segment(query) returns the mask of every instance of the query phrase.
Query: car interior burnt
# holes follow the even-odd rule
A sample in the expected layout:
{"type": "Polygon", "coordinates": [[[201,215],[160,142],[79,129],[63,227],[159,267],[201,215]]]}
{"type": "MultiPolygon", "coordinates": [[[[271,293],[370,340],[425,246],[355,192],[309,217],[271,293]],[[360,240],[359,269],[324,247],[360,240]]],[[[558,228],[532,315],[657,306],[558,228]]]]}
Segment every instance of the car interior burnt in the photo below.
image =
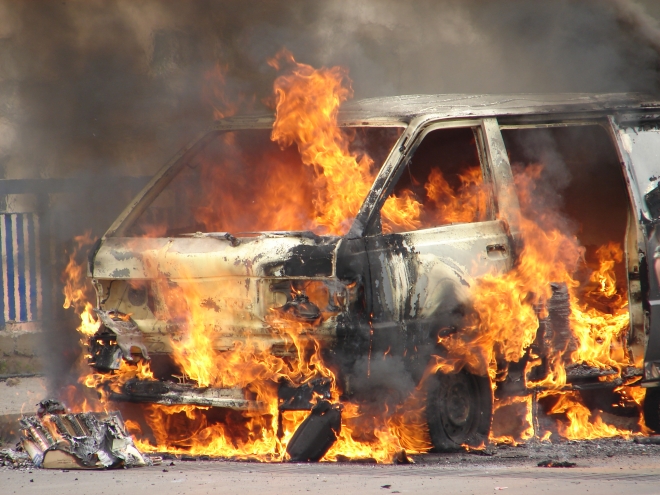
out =
{"type": "MultiPolygon", "coordinates": [[[[596,249],[611,242],[626,247],[629,209],[629,198],[618,157],[610,137],[605,129],[599,125],[581,125],[544,128],[506,128],[502,133],[514,176],[521,174],[529,167],[542,166],[533,204],[522,205],[523,215],[532,218],[542,213],[537,208],[550,208],[561,216],[564,228],[573,233],[585,249],[584,258],[578,265],[577,280],[586,281],[591,271],[598,263],[596,249]]],[[[534,352],[542,355],[549,350],[543,350],[544,345],[570,352],[575,346],[570,333],[568,298],[565,285],[557,284],[548,303],[548,318],[540,318],[539,333],[533,346],[534,352]],[[544,344],[543,333],[553,336],[544,344]]],[[[607,374],[609,370],[588,370],[582,365],[566,366],[567,379],[575,388],[596,386],[600,376],[607,374]]],[[[618,286],[626,288],[628,275],[625,260],[620,260],[614,267],[618,286]]],[[[586,290],[582,297],[588,298],[591,304],[607,308],[608,300],[594,300],[586,290]]],[[[544,363],[533,369],[530,378],[539,379],[545,375],[544,363]]],[[[506,390],[510,383],[501,385],[500,395],[506,390]]],[[[515,370],[509,366],[509,379],[513,378],[515,370]]],[[[606,388],[607,382],[599,382],[606,388]]]]}
{"type": "MultiPolygon", "coordinates": [[[[578,121],[576,115],[530,115],[514,119],[488,112],[442,120],[426,106],[415,115],[400,116],[400,122],[412,122],[408,142],[403,140],[396,120],[382,120],[384,127],[342,127],[352,162],[359,162],[364,183],[349,188],[358,201],[334,231],[319,221],[325,181],[344,174],[319,175],[322,166],[313,160],[300,161],[301,150],[272,142],[270,129],[236,129],[238,123],[221,124],[197,150],[171,162],[132,205],[134,213],[119,218],[131,230],[111,230],[92,261],[102,328],[91,337],[92,366],[106,374],[111,399],[127,403],[188,404],[234,411],[204,421],[229,423],[228,429],[245,427],[240,411],[259,410],[259,380],[250,375],[243,381],[199,378],[189,373],[181,338],[187,333],[213,338],[195,347],[212,349],[209,370],[220,373],[233,367],[224,363],[250,341],[268,359],[283,360],[276,373],[299,362],[322,363],[333,375],[290,373],[285,380],[268,378],[268,393],[278,401],[277,437],[282,440],[284,411],[312,411],[316,399],[335,401],[319,405],[300,427],[289,454],[293,460],[318,460],[337,436],[342,412],[338,404],[360,407],[361,430],[370,435],[370,421],[385,410],[407,407],[412,390],[434,449],[442,451],[481,445],[501,435],[518,442],[531,430],[562,436],[559,424],[569,417],[555,407],[564,395],[588,411],[639,418],[641,405],[625,394],[659,376],[648,364],[649,292],[644,292],[644,255],[653,253],[648,211],[638,219],[641,197],[653,211],[660,201],[650,193],[659,175],[650,144],[627,163],[632,147],[643,140],[599,110],[578,121]],[[153,376],[113,382],[124,360],[137,369],[148,359],[153,376]],[[538,412],[554,424],[537,428],[538,412]],[[507,433],[512,420],[525,419],[507,433]]],[[[646,416],[660,418],[660,387],[647,395],[646,416]]],[[[326,194],[344,205],[346,196],[329,187],[326,194]]],[[[351,168],[341,161],[339,171],[351,168]]]]}
{"type": "MultiPolygon", "coordinates": [[[[235,235],[263,231],[299,231],[314,230],[314,201],[317,193],[314,189],[314,169],[302,163],[299,152],[294,145],[282,148],[271,139],[271,129],[244,129],[222,132],[201,151],[187,162],[155,199],[124,233],[128,236],[166,237],[199,232],[229,232],[235,235]],[[280,208],[264,208],[265,204],[278,204],[280,208]]],[[[357,157],[369,156],[373,173],[378,170],[402,132],[401,127],[354,127],[343,129],[350,139],[349,151],[357,157]]]]}
{"type": "Polygon", "coordinates": [[[573,222],[578,238],[587,249],[587,257],[592,256],[595,247],[611,241],[623,243],[627,225],[629,200],[625,182],[614,145],[606,130],[599,125],[582,125],[542,128],[502,129],[502,134],[514,173],[522,168],[541,163],[545,164],[540,182],[550,182],[561,191],[561,196],[552,198],[545,196],[546,201],[556,201],[568,220],[573,222]]]}

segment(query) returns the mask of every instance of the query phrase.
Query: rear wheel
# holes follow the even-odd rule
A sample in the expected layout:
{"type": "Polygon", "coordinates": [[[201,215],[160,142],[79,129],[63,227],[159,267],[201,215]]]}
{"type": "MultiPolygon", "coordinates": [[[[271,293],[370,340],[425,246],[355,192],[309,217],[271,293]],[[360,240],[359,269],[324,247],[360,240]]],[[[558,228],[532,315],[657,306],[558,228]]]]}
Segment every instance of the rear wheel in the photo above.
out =
{"type": "Polygon", "coordinates": [[[660,433],[660,387],[653,388],[647,388],[643,405],[644,417],[644,421],[647,427],[651,429],[656,433],[660,433]]]}
{"type": "Polygon", "coordinates": [[[435,451],[445,452],[460,450],[462,446],[477,447],[487,443],[491,425],[492,413],[492,392],[488,377],[477,376],[464,371],[453,374],[437,374],[429,385],[426,412],[430,435],[435,451]]]}

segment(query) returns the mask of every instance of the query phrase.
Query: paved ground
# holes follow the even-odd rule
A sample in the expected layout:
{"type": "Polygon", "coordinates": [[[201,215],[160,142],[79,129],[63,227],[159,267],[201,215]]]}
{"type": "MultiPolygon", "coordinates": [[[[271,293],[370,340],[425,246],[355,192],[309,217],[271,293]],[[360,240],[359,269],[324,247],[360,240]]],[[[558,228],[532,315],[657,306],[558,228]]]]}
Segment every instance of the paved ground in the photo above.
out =
{"type": "Polygon", "coordinates": [[[535,463],[508,465],[500,463],[493,464],[476,462],[442,464],[442,458],[430,464],[407,466],[387,466],[336,464],[318,464],[314,465],[286,464],[275,465],[216,461],[167,461],[158,466],[125,470],[95,471],[79,471],[17,470],[0,467],[0,493],[5,494],[60,494],[83,495],[136,493],[164,495],[175,494],[281,494],[286,495],[300,493],[383,495],[392,493],[439,494],[559,494],[563,495],[593,493],[598,495],[655,494],[660,493],[660,465],[656,456],[647,459],[633,458],[618,459],[612,458],[585,461],[570,469],[536,467],[535,463]]]}
{"type": "MultiPolygon", "coordinates": [[[[38,377],[8,378],[4,377],[0,379],[0,445],[7,442],[12,439],[16,439],[18,430],[18,419],[23,411],[31,413],[35,411],[35,405],[46,397],[47,392],[44,378],[38,377]]],[[[3,493],[0,487],[0,495],[3,493]]]]}
{"type": "MultiPolygon", "coordinates": [[[[185,460],[170,458],[155,466],[125,470],[89,471],[65,471],[27,468],[0,467],[0,494],[59,494],[82,495],[138,493],[148,495],[191,494],[273,494],[320,493],[329,495],[409,493],[413,494],[559,494],[636,495],[660,493],[660,445],[646,445],[623,439],[546,444],[533,443],[523,446],[490,448],[485,452],[416,456],[414,465],[375,465],[344,463],[296,464],[266,464],[212,460],[185,460]],[[577,466],[570,468],[546,468],[536,466],[540,461],[570,461],[577,466]]],[[[21,412],[22,406],[31,411],[46,392],[41,378],[22,378],[8,383],[0,380],[0,417],[8,418],[21,412]]]]}

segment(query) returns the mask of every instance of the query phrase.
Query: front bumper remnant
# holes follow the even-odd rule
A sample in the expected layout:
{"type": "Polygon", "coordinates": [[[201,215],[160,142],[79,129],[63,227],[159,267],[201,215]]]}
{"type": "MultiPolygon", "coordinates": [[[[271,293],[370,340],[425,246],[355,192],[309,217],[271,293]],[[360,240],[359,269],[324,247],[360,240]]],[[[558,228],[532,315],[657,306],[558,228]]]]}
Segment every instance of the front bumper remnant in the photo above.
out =
{"type": "Polygon", "coordinates": [[[149,380],[132,379],[127,381],[122,387],[120,392],[110,391],[109,396],[110,401],[119,401],[139,403],[152,403],[164,405],[191,405],[226,408],[236,410],[256,410],[261,408],[261,404],[256,401],[246,399],[244,392],[240,389],[201,388],[188,384],[181,384],[149,380]]]}

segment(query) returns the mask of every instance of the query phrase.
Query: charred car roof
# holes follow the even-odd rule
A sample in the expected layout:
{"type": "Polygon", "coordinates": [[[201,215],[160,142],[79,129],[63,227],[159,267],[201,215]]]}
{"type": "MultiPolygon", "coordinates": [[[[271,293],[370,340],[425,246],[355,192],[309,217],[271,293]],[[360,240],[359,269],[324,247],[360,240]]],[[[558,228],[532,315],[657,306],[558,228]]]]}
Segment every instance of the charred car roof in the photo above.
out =
{"type": "MultiPolygon", "coordinates": [[[[623,111],[627,112],[636,111],[644,113],[655,110],[660,111],[660,99],[652,95],[636,93],[564,93],[526,94],[482,94],[478,95],[466,94],[408,95],[399,96],[372,98],[344,103],[337,117],[341,125],[392,125],[407,123],[420,116],[431,115],[438,118],[494,117],[575,113],[601,114],[623,111]]],[[[256,114],[231,117],[217,122],[213,128],[244,127],[266,127],[272,124],[275,117],[271,114],[256,114]]]]}

